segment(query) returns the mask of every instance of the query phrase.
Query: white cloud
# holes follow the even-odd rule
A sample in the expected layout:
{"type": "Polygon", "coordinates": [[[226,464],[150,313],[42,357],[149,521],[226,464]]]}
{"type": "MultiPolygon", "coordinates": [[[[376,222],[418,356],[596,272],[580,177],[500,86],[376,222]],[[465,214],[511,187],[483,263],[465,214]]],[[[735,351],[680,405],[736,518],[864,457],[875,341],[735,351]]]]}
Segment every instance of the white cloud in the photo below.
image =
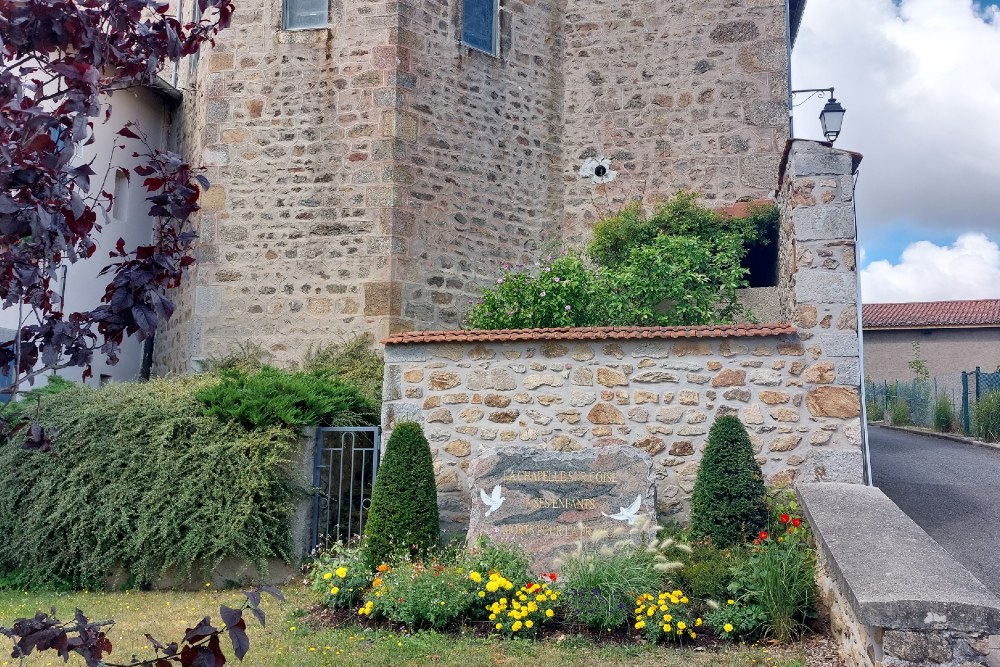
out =
{"type": "Polygon", "coordinates": [[[883,260],[872,262],[861,271],[862,300],[866,303],[927,301],[991,298],[1000,298],[1000,246],[981,233],[962,234],[951,246],[939,246],[927,241],[919,241],[908,246],[903,252],[898,264],[883,260]]]}
{"type": "MultiPolygon", "coordinates": [[[[995,6],[979,8],[970,0],[808,0],[793,59],[794,88],[836,86],[836,96],[847,109],[843,132],[836,146],[864,153],[858,187],[858,215],[863,240],[866,227],[904,220],[918,227],[963,230],[1000,230],[1000,220],[992,200],[1000,179],[1000,44],[1000,13],[995,6]]],[[[795,136],[821,139],[817,117],[824,101],[811,99],[797,110],[795,136]]]]}

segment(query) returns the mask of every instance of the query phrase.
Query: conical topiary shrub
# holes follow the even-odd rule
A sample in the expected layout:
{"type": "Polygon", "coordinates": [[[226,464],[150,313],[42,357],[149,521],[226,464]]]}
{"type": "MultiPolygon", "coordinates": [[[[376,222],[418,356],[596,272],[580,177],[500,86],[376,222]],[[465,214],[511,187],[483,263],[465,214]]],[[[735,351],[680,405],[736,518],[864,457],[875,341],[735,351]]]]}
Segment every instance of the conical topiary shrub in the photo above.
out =
{"type": "Polygon", "coordinates": [[[365,530],[365,561],[372,568],[405,554],[423,554],[438,544],[440,535],[438,504],[432,457],[428,442],[417,423],[405,422],[397,425],[389,439],[383,459],[377,473],[365,530]]]}
{"type": "Polygon", "coordinates": [[[690,527],[693,536],[710,538],[715,545],[724,548],[752,539],[768,525],[768,509],[763,474],[755,459],[750,439],[743,425],[735,416],[728,415],[717,418],[709,432],[708,443],[697,476],[692,498],[690,527]]]}

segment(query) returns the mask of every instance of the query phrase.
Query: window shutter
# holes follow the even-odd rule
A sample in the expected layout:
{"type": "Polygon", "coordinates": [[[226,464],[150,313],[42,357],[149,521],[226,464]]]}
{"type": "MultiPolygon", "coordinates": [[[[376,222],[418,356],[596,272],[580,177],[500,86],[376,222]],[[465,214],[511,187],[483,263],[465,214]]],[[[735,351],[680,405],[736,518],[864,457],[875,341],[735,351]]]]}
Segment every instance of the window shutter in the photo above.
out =
{"type": "Polygon", "coordinates": [[[462,40],[464,44],[491,54],[496,54],[496,36],[497,0],[463,0],[463,35],[462,40]]]}
{"type": "Polygon", "coordinates": [[[320,28],[328,26],[328,0],[284,0],[284,29],[290,30],[299,29],[320,28]]]}

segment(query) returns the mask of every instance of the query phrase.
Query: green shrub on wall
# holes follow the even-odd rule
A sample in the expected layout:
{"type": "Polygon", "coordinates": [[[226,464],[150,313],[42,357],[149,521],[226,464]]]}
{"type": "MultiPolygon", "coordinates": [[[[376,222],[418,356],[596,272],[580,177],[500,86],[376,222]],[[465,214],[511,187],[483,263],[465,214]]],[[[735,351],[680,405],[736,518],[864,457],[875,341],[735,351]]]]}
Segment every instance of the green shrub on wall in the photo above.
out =
{"type": "Polygon", "coordinates": [[[769,516],[762,471],[756,461],[750,440],[745,428],[735,416],[725,415],[716,419],[709,433],[707,446],[698,471],[692,496],[690,529],[693,536],[710,538],[717,547],[726,548],[752,539],[767,526],[769,516]]]}
{"type": "Polygon", "coordinates": [[[377,423],[376,413],[356,388],[322,372],[291,372],[265,366],[258,371],[251,371],[235,368],[221,372],[220,381],[197,390],[196,397],[205,405],[205,414],[224,421],[233,420],[250,430],[277,425],[292,427],[360,425],[377,423]]]}
{"type": "Polygon", "coordinates": [[[598,223],[586,254],[592,263],[587,263],[581,255],[565,250],[546,256],[532,266],[504,266],[502,275],[471,305],[464,324],[469,328],[492,329],[582,326],[693,325],[728,322],[751,316],[738,304],[736,290],[748,286],[746,269],[741,264],[750,246],[764,242],[767,231],[777,219],[775,207],[755,207],[748,218],[729,218],[698,204],[695,194],[682,191],[647,216],[637,203],[598,223]]]}
{"type": "MultiPolygon", "coordinates": [[[[297,430],[283,425],[250,431],[238,423],[207,416],[195,394],[219,382],[209,375],[92,388],[76,387],[39,398],[40,423],[59,429],[54,456],[22,449],[15,441],[5,441],[0,451],[0,530],[7,537],[0,542],[0,571],[19,572],[25,584],[101,588],[109,575],[124,568],[135,586],[150,585],[165,574],[196,577],[213,568],[226,556],[235,556],[265,568],[267,559],[292,559],[290,521],[294,492],[288,481],[287,461],[291,445],[298,440],[297,430]]],[[[19,408],[34,413],[34,401],[24,401],[19,408]]]]}
{"type": "Polygon", "coordinates": [[[440,538],[439,514],[432,456],[428,442],[418,424],[413,422],[404,422],[396,425],[387,443],[384,457],[377,474],[365,531],[365,559],[371,569],[405,555],[423,555],[438,545],[440,538]]]}

